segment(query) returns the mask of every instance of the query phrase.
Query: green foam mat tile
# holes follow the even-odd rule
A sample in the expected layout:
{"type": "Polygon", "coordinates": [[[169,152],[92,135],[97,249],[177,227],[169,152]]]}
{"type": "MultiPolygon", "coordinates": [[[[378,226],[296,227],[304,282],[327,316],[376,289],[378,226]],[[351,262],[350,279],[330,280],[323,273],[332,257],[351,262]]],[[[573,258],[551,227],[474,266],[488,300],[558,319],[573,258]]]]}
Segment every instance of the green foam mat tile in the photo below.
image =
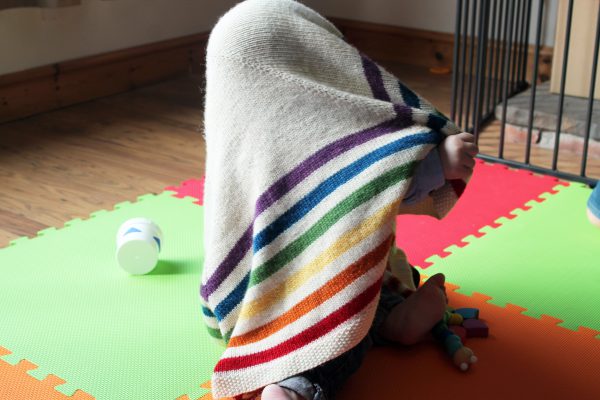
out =
{"type": "Polygon", "coordinates": [[[69,221],[64,228],[43,230],[37,238],[16,241],[0,251],[0,344],[14,353],[2,358],[13,364],[24,358],[38,365],[30,374],[40,379],[51,372],[68,382],[56,388],[67,395],[80,388],[98,399],[173,399],[186,393],[192,400],[209,391],[199,386],[210,379],[211,373],[223,350],[207,333],[202,322],[198,292],[203,255],[202,242],[203,208],[189,201],[172,197],[172,193],[142,196],[137,203],[121,203],[112,211],[94,213],[90,219],[69,221]],[[164,241],[159,263],[152,273],[142,276],[131,276],[119,268],[115,260],[116,232],[122,222],[133,217],[146,217],[152,219],[163,229],[164,241]]]}
{"type": "Polygon", "coordinates": [[[586,216],[586,202],[591,192],[589,188],[575,183],[567,187],[557,187],[558,194],[544,194],[545,202],[529,202],[529,211],[516,210],[514,219],[502,219],[497,221],[502,225],[497,228],[484,228],[485,235],[479,238],[469,237],[465,239],[470,245],[463,248],[453,247],[447,250],[452,254],[445,258],[433,257],[429,259],[433,264],[424,272],[428,275],[443,271],[449,281],[461,286],[458,292],[469,295],[478,292],[492,297],[491,303],[503,306],[508,303],[526,308],[525,314],[538,318],[543,314],[563,320],[560,325],[572,330],[582,326],[600,331],[600,231],[589,223],[586,216]]]}

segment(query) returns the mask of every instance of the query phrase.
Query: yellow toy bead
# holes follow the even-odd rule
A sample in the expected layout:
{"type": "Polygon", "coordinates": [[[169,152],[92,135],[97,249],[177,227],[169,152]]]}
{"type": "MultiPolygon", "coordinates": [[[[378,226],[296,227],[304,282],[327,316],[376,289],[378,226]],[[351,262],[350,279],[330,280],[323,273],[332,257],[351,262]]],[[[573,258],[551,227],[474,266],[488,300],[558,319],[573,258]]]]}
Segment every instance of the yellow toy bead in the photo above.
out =
{"type": "Polygon", "coordinates": [[[453,313],[449,315],[447,322],[448,325],[461,325],[463,321],[463,319],[462,315],[455,313],[453,313]]]}

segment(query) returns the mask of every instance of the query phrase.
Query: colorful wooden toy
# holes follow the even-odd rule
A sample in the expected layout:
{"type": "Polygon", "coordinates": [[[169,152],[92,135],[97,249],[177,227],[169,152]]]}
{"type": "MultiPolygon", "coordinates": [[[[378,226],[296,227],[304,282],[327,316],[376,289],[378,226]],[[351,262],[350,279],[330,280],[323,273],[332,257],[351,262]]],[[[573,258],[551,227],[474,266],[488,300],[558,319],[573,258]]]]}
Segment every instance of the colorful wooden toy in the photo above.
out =
{"type": "Polygon", "coordinates": [[[435,339],[442,344],[447,353],[453,361],[454,365],[462,371],[467,371],[471,365],[477,362],[477,358],[471,349],[463,345],[461,338],[450,330],[445,320],[442,320],[437,323],[431,331],[435,339]]]}
{"type": "Polygon", "coordinates": [[[489,333],[489,329],[487,325],[482,321],[478,319],[467,319],[463,322],[462,326],[466,331],[467,338],[474,337],[488,337],[489,333]]]}
{"type": "Polygon", "coordinates": [[[466,341],[467,335],[466,329],[464,327],[456,325],[452,325],[454,326],[449,326],[449,330],[453,332],[454,334],[460,338],[463,343],[466,341]]]}
{"type": "Polygon", "coordinates": [[[453,311],[456,313],[462,315],[462,316],[465,320],[468,319],[478,319],[479,317],[479,309],[475,308],[460,308],[453,311]]]}
{"type": "Polygon", "coordinates": [[[447,320],[448,325],[461,325],[464,319],[462,315],[459,314],[454,312],[450,312],[450,313],[447,320]]]}

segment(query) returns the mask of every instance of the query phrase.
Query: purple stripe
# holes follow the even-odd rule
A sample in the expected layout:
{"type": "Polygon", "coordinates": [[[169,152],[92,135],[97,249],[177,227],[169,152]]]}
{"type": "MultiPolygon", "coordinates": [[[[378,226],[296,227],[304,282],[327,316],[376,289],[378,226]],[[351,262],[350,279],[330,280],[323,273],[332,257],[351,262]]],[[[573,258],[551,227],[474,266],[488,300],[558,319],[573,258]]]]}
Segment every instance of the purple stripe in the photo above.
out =
{"type": "MultiPolygon", "coordinates": [[[[357,133],[350,135],[330,144],[307,159],[292,171],[277,181],[258,198],[255,210],[255,218],[305,178],[321,166],[335,157],[349,149],[381,135],[391,131],[387,131],[379,134],[372,132],[373,130],[384,129],[390,124],[395,124],[399,122],[403,125],[402,128],[413,124],[412,117],[412,111],[410,107],[394,104],[394,108],[397,114],[396,120],[390,120],[379,125],[357,133]],[[362,139],[356,138],[366,134],[362,139]],[[372,137],[368,134],[371,130],[372,137]]],[[[364,73],[375,97],[380,100],[391,101],[390,97],[385,89],[381,73],[377,64],[361,53],[361,55],[364,73]]]]}
{"type": "MultiPolygon", "coordinates": [[[[295,168],[277,181],[257,199],[254,220],[271,205],[291,190],[316,170],[334,158],[365,142],[412,125],[411,111],[409,106],[395,110],[399,113],[396,118],[384,122],[376,126],[363,130],[342,138],[324,147],[302,162],[295,168]]],[[[213,274],[201,288],[201,295],[207,301],[209,296],[217,289],[252,247],[253,221],[213,274]]]]}
{"type": "Polygon", "coordinates": [[[408,126],[414,125],[414,121],[412,115],[413,111],[412,107],[396,103],[395,102],[393,106],[397,115],[396,119],[398,119],[403,125],[408,126]]]}
{"type": "MultiPolygon", "coordinates": [[[[316,170],[337,156],[363,143],[388,133],[413,125],[412,111],[410,107],[394,104],[394,108],[397,114],[395,118],[368,129],[349,135],[329,144],[306,159],[295,168],[272,185],[256,200],[255,215],[252,223],[201,289],[201,295],[207,301],[209,296],[217,289],[252,247],[253,224],[257,217],[283,196],[316,170]]],[[[377,64],[361,53],[362,64],[365,76],[376,99],[389,102],[391,100],[384,86],[381,72],[377,64]]]]}
{"type": "Polygon", "coordinates": [[[405,112],[401,118],[399,113],[396,119],[389,120],[374,127],[363,130],[342,138],[327,145],[302,162],[295,168],[277,181],[258,198],[255,211],[255,218],[316,170],[334,158],[347,151],[361,144],[378,137],[413,124],[411,114],[408,115],[408,120],[405,112]]]}
{"type": "Polygon", "coordinates": [[[218,267],[205,284],[201,286],[201,295],[206,302],[209,296],[218,288],[227,277],[231,271],[243,258],[252,245],[253,228],[253,224],[248,227],[248,228],[218,267]]]}
{"type": "Polygon", "coordinates": [[[368,82],[372,90],[374,97],[379,100],[390,102],[391,100],[385,88],[380,69],[377,64],[361,53],[362,64],[364,72],[368,82]]]}

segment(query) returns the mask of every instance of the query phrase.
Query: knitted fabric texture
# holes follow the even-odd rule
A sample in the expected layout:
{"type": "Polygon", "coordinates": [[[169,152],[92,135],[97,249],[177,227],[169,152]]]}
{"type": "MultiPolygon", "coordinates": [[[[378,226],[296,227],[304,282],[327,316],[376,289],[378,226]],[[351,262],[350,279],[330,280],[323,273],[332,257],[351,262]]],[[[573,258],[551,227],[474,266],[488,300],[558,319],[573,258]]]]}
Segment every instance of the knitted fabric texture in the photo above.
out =
{"type": "Polygon", "coordinates": [[[202,310],[209,333],[228,344],[214,371],[212,381],[213,397],[238,396],[308,370],[337,356],[361,342],[371,326],[394,233],[395,216],[400,212],[427,213],[440,218],[450,210],[466,185],[463,181],[448,182],[418,204],[406,208],[400,207],[417,164],[448,135],[460,130],[428,103],[344,40],[343,35],[328,21],[308,7],[291,0],[250,0],[240,3],[223,16],[212,31],[207,49],[205,117],[206,161],[204,242],[205,256],[201,288],[202,310]]]}

